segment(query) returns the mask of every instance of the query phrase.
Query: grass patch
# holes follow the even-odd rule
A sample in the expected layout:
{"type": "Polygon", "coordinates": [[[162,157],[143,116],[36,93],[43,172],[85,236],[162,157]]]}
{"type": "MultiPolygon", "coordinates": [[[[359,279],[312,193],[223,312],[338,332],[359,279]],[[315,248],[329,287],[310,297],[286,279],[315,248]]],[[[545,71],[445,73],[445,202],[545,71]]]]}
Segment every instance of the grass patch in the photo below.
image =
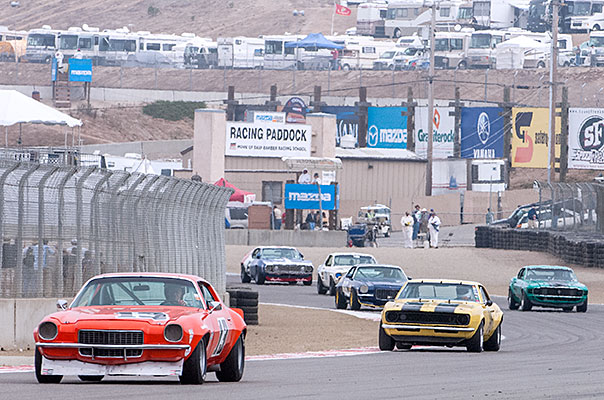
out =
{"type": "Polygon", "coordinates": [[[178,121],[186,119],[193,119],[195,110],[202,108],[206,108],[205,102],[170,101],[155,101],[155,102],[148,104],[143,107],[143,113],[154,118],[159,118],[171,121],[178,121]]]}

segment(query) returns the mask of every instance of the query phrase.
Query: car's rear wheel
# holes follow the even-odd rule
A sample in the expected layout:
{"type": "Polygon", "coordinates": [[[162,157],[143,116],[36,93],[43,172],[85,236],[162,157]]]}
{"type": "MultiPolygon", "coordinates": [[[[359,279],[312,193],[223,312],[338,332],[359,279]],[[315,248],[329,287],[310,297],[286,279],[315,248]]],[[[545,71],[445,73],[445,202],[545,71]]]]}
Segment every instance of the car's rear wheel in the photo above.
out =
{"type": "Polygon", "coordinates": [[[251,278],[247,273],[242,263],[241,266],[241,282],[244,283],[249,283],[251,280],[251,278]]]}
{"type": "Polygon", "coordinates": [[[335,296],[336,292],[336,288],[334,280],[330,277],[329,290],[329,295],[331,296],[335,296]]]}
{"type": "Polygon", "coordinates": [[[484,341],[483,330],[483,322],[481,322],[476,332],[468,342],[466,346],[467,351],[471,352],[478,353],[482,352],[483,348],[484,341]]]}
{"type": "Polygon", "coordinates": [[[407,344],[400,342],[396,342],[396,348],[402,350],[409,350],[413,347],[412,346],[411,344],[407,344]]]}
{"type": "Polygon", "coordinates": [[[199,342],[195,349],[188,359],[184,361],[182,374],[179,378],[182,384],[203,384],[206,378],[207,372],[206,343],[202,338],[199,342]]]}
{"type": "Polygon", "coordinates": [[[588,304],[587,297],[585,301],[583,304],[576,306],[577,313],[578,312],[586,312],[588,307],[588,304]]]}
{"type": "Polygon", "coordinates": [[[384,329],[380,323],[378,339],[379,349],[382,351],[392,351],[395,346],[395,342],[393,338],[386,334],[386,333],[384,329]]]}
{"type": "Polygon", "coordinates": [[[350,302],[350,306],[351,310],[360,310],[361,306],[361,305],[358,299],[358,295],[356,291],[357,290],[351,289],[350,302]]]}
{"type": "Polygon", "coordinates": [[[524,311],[530,311],[532,308],[532,304],[530,300],[528,299],[528,295],[523,291],[520,307],[521,310],[524,311]]]}
{"type": "Polygon", "coordinates": [[[511,289],[508,292],[507,303],[508,301],[508,308],[511,310],[516,310],[518,309],[520,304],[515,300],[512,292],[511,289]]]}
{"type": "Polygon", "coordinates": [[[256,270],[255,280],[256,284],[261,285],[263,285],[265,282],[265,275],[259,270],[261,269],[257,267],[256,270]]]}
{"type": "Polygon", "coordinates": [[[223,363],[220,364],[220,371],[215,372],[217,379],[222,382],[237,382],[241,380],[243,374],[245,362],[245,349],[243,333],[238,339],[231,351],[223,363]]]}
{"type": "Polygon", "coordinates": [[[501,322],[497,327],[495,331],[490,338],[486,341],[484,343],[483,347],[485,351],[497,351],[500,349],[501,337],[501,322]]]}
{"type": "Polygon", "coordinates": [[[345,297],[340,289],[336,291],[335,300],[335,304],[337,309],[346,309],[347,307],[347,302],[345,297]]]}
{"type": "Polygon", "coordinates": [[[55,383],[57,384],[61,382],[63,375],[42,375],[41,370],[43,357],[38,348],[36,346],[35,353],[35,372],[36,378],[38,382],[44,384],[51,383],[55,383]]]}
{"type": "Polygon", "coordinates": [[[328,288],[324,286],[320,275],[318,275],[317,282],[317,290],[318,294],[323,295],[327,293],[328,288]]]}
{"type": "Polygon", "coordinates": [[[100,382],[104,377],[104,375],[78,375],[78,377],[81,381],[86,382],[100,382]]]}

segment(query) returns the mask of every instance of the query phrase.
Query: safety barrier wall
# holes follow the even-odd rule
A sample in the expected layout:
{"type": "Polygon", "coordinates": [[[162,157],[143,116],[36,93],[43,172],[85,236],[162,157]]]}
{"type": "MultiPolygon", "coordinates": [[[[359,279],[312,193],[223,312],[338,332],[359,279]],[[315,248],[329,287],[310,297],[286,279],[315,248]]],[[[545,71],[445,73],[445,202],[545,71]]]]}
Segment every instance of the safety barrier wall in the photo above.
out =
{"type": "Polygon", "coordinates": [[[230,229],[226,231],[226,245],[246,245],[253,246],[262,245],[285,246],[308,247],[342,247],[346,246],[347,235],[345,231],[312,231],[268,230],[256,230],[230,229]]]}

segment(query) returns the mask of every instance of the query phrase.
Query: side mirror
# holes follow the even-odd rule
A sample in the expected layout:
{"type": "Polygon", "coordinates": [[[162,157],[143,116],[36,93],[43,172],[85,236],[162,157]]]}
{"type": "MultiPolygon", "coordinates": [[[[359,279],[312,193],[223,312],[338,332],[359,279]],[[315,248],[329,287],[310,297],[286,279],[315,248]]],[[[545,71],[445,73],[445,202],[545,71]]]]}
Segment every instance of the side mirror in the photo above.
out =
{"type": "Polygon", "coordinates": [[[209,313],[211,313],[218,310],[222,310],[222,306],[220,302],[216,301],[214,302],[209,302],[209,306],[211,307],[209,311],[209,313]]]}
{"type": "Polygon", "coordinates": [[[260,253],[259,255],[258,253],[255,257],[256,259],[260,259],[261,257],[260,253]]]}
{"type": "Polygon", "coordinates": [[[65,300],[63,299],[59,299],[56,304],[57,310],[62,311],[62,310],[66,310],[68,306],[68,302],[65,300]]]}
{"type": "Polygon", "coordinates": [[[299,253],[300,258],[304,258],[304,255],[301,253],[299,253]]]}
{"type": "Polygon", "coordinates": [[[413,278],[409,276],[407,278],[408,280],[412,280],[413,278]]]}
{"type": "Polygon", "coordinates": [[[485,305],[489,307],[493,305],[493,301],[490,299],[486,301],[485,305]]]}

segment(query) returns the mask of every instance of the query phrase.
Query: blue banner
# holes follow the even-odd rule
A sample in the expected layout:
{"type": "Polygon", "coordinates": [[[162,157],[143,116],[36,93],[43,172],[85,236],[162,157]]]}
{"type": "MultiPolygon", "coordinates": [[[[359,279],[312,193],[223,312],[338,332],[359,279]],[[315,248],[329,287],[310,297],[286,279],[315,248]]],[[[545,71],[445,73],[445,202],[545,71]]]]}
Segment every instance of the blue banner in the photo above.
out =
{"type": "Polygon", "coordinates": [[[462,108],[461,123],[461,158],[486,159],[503,158],[504,130],[503,109],[496,107],[491,107],[469,108],[462,108]]]}
{"type": "Polygon", "coordinates": [[[54,82],[57,80],[57,71],[58,69],[57,60],[54,56],[52,59],[51,70],[51,81],[54,82]]]}
{"type": "Polygon", "coordinates": [[[334,210],[339,209],[339,192],[336,192],[336,185],[320,185],[321,193],[321,207],[319,205],[319,188],[317,185],[309,184],[285,184],[285,208],[290,209],[317,210],[321,208],[325,210],[334,210]]]}
{"type": "Polygon", "coordinates": [[[406,149],[407,145],[407,117],[401,114],[406,111],[406,107],[370,107],[368,110],[368,118],[367,147],[372,148],[391,148],[406,149]]]}
{"type": "Polygon", "coordinates": [[[358,147],[358,125],[359,121],[358,112],[358,107],[350,106],[322,106],[320,111],[330,114],[335,114],[337,119],[336,146],[340,146],[341,137],[345,135],[352,135],[356,140],[356,147],[358,147]]]}
{"type": "Polygon", "coordinates": [[[76,82],[92,82],[92,59],[79,59],[69,58],[69,81],[76,82]]]}

